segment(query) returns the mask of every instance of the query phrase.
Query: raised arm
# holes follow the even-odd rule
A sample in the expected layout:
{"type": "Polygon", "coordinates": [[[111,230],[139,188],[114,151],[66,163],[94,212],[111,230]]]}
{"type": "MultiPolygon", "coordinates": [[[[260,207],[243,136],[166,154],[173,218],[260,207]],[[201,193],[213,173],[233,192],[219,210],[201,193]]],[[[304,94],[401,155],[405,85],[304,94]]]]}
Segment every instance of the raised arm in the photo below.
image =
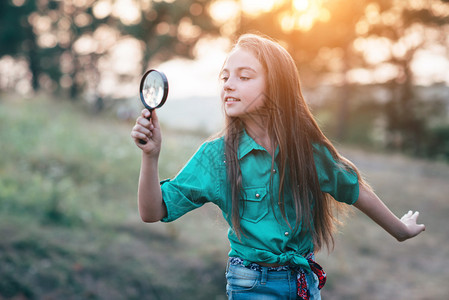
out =
{"type": "Polygon", "coordinates": [[[145,108],[140,116],[137,120],[135,125],[132,130],[131,135],[135,143],[142,151],[142,158],[138,189],[138,205],[141,218],[144,222],[157,222],[167,215],[167,211],[164,203],[162,199],[162,194],[159,181],[158,170],[158,162],[161,145],[161,132],[157,115],[155,111],[151,113],[145,108]],[[146,144],[141,144],[142,140],[146,144]],[[150,121],[148,118],[151,116],[150,121]]]}
{"type": "Polygon", "coordinates": [[[354,206],[364,213],[399,241],[404,241],[417,235],[426,229],[423,224],[417,224],[417,219],[420,213],[410,211],[400,219],[395,216],[390,210],[379,198],[372,190],[361,185],[360,186],[360,190],[359,197],[354,206]]]}

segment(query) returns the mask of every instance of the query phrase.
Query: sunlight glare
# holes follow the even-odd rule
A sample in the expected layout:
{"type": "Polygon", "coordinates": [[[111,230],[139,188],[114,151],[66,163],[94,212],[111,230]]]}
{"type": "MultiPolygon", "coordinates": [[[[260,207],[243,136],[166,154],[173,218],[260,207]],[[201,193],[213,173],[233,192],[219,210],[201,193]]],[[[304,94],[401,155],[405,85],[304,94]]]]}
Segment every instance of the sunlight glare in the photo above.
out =
{"type": "Polygon", "coordinates": [[[25,0],[13,0],[12,3],[13,5],[18,7],[22,6],[25,2],[25,0]]]}
{"type": "Polygon", "coordinates": [[[365,11],[366,17],[369,24],[377,24],[381,21],[380,12],[379,14],[380,9],[379,4],[375,3],[371,3],[366,6],[365,11]]]}
{"type": "Polygon", "coordinates": [[[356,33],[359,35],[364,35],[368,33],[370,27],[369,26],[368,22],[364,20],[359,20],[361,21],[358,21],[355,27],[356,33]]]}
{"type": "Polygon", "coordinates": [[[92,11],[96,19],[103,19],[110,15],[112,11],[112,6],[110,2],[109,1],[101,0],[103,1],[99,1],[94,4],[92,11]]]}
{"type": "Polygon", "coordinates": [[[228,21],[234,17],[237,13],[238,11],[238,7],[236,2],[231,0],[220,0],[213,2],[210,6],[209,11],[212,17],[217,23],[222,24],[228,21]]]}
{"type": "Polygon", "coordinates": [[[241,0],[241,7],[243,11],[247,14],[252,15],[257,15],[259,14],[268,12],[273,9],[274,6],[276,2],[275,0],[262,0],[264,1],[258,0],[241,0]]]}
{"type": "Polygon", "coordinates": [[[331,16],[331,14],[329,10],[325,8],[322,8],[319,13],[318,20],[322,22],[328,22],[330,20],[331,16]]]}
{"type": "Polygon", "coordinates": [[[142,56],[142,51],[143,45],[139,40],[129,37],[128,38],[124,38],[118,41],[111,50],[109,59],[112,64],[112,68],[116,74],[135,74],[140,71],[142,56]],[[126,57],[126,59],[122,58],[126,57]]]}
{"type": "Polygon", "coordinates": [[[392,55],[391,50],[393,45],[389,39],[385,38],[357,38],[353,44],[354,49],[359,52],[362,53],[367,63],[374,65],[377,64],[382,63],[390,59],[392,55]]]}
{"type": "Polygon", "coordinates": [[[279,17],[280,25],[281,23],[281,28],[286,32],[290,32],[294,29],[295,25],[295,21],[293,17],[289,14],[284,14],[279,17]]]}
{"type": "Polygon", "coordinates": [[[37,39],[37,42],[40,47],[45,48],[52,48],[56,46],[57,44],[57,39],[55,35],[49,32],[45,32],[47,33],[40,34],[37,39]]]}
{"type": "Polygon", "coordinates": [[[279,21],[283,30],[289,32],[296,29],[296,30],[309,31],[317,21],[322,22],[328,22],[331,18],[331,14],[329,10],[322,4],[326,1],[320,0],[293,0],[292,2],[291,11],[279,17],[279,21]]]}
{"type": "Polygon", "coordinates": [[[98,43],[91,35],[85,34],[79,38],[74,42],[73,48],[75,52],[81,55],[86,55],[95,52],[98,46],[98,43]]]}
{"type": "Polygon", "coordinates": [[[85,0],[72,0],[73,5],[77,6],[78,7],[85,7],[87,3],[87,1],[85,0]]]}
{"type": "Polygon", "coordinates": [[[304,14],[298,18],[297,25],[300,28],[305,31],[310,30],[312,27],[314,23],[314,16],[310,14],[304,14]]]}
{"type": "Polygon", "coordinates": [[[300,12],[305,11],[308,9],[309,5],[309,1],[307,0],[294,0],[293,3],[294,8],[298,11],[300,12]]]}
{"type": "Polygon", "coordinates": [[[111,27],[105,24],[102,24],[94,31],[93,36],[94,40],[98,41],[98,47],[96,51],[96,53],[105,53],[106,51],[114,46],[118,39],[120,34],[118,30],[111,27]]]}
{"type": "Polygon", "coordinates": [[[188,18],[189,17],[185,17],[180,20],[179,25],[177,31],[177,35],[178,39],[184,43],[189,43],[193,41],[198,38],[201,34],[201,28],[198,26],[193,24],[192,19],[188,18]]]}
{"type": "Polygon", "coordinates": [[[123,24],[128,25],[138,24],[140,21],[140,14],[139,9],[137,5],[134,1],[130,0],[118,0],[114,3],[113,10],[113,15],[117,17],[121,20],[123,24]]]}

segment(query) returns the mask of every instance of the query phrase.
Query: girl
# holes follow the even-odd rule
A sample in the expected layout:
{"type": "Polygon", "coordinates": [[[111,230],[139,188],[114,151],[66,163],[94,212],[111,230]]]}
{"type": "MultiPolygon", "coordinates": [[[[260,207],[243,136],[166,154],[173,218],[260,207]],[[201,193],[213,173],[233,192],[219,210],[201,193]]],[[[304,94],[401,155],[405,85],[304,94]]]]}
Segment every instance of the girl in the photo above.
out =
{"type": "Polygon", "coordinates": [[[334,244],[332,235],[335,222],[333,206],[340,207],[344,204],[353,205],[370,217],[400,242],[420,234],[426,228],[416,223],[418,213],[409,212],[399,220],[374,193],[361,177],[356,167],[349,161],[340,155],[318,127],[302,96],[298,72],[292,57],[277,43],[268,38],[249,34],[240,37],[225,61],[220,76],[222,82],[221,97],[226,117],[226,126],[221,137],[204,143],[174,179],[158,182],[158,158],[161,146],[161,132],[156,111],[143,110],[130,135],[142,152],[142,160],[138,191],[138,204],[141,217],[144,222],[170,222],[207,202],[212,202],[219,206],[230,227],[228,233],[231,249],[226,273],[227,285],[226,289],[229,299],[320,299],[320,291],[326,280],[324,271],[314,260],[314,253],[324,246],[330,247],[334,244]],[[140,144],[141,139],[148,143],[140,144]]]}

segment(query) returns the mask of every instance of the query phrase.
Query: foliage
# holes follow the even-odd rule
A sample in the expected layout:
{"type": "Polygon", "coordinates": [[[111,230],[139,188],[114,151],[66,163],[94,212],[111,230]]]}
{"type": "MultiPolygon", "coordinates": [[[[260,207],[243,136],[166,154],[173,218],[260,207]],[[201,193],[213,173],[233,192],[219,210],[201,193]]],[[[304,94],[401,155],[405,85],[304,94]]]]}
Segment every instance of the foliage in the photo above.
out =
{"type": "MultiPolygon", "coordinates": [[[[423,101],[415,95],[413,87],[416,75],[411,69],[411,65],[416,54],[419,50],[435,46],[435,44],[441,44],[441,39],[430,37],[431,28],[438,29],[445,24],[449,24],[449,19],[443,14],[436,12],[435,8],[439,5],[449,9],[442,1],[429,1],[415,4],[411,1],[396,3],[389,1],[377,1],[372,7],[373,12],[377,13],[380,17],[384,16],[397,21],[371,22],[363,37],[372,37],[383,38],[388,41],[390,55],[384,62],[395,66],[398,71],[398,76],[390,80],[389,85],[393,92],[393,96],[389,101],[386,114],[389,130],[394,134],[390,136],[399,135],[401,142],[396,147],[419,155],[426,146],[427,128],[431,114],[424,116],[419,112],[423,101]],[[419,38],[410,38],[417,30],[422,34],[419,38]],[[401,51],[396,50],[401,46],[401,51]]],[[[389,141],[390,148],[394,146],[395,141],[389,141]]]]}
{"type": "Polygon", "coordinates": [[[297,1],[280,1],[281,5],[275,5],[272,11],[256,15],[242,13],[238,33],[257,30],[278,40],[286,46],[298,64],[304,86],[314,88],[326,82],[326,75],[332,74],[338,79],[337,84],[343,86],[342,92],[336,100],[340,104],[335,108],[339,119],[334,123],[337,139],[349,141],[351,137],[350,110],[351,92],[350,71],[361,68],[375,71],[383,67],[388,67],[392,70],[382,82],[390,89],[390,96],[383,114],[387,123],[388,134],[386,144],[390,148],[425,156],[432,114],[423,114],[419,112],[426,100],[420,98],[414,91],[416,76],[411,67],[415,57],[419,50],[432,48],[438,45],[448,50],[446,38],[447,32],[449,6],[446,1],[437,0],[427,1],[390,1],[386,0],[368,1],[303,1],[307,6],[300,9],[295,7],[297,1]],[[381,41],[382,45],[374,49],[370,42],[381,41]],[[274,23],[270,20],[279,20],[274,23]]]}
{"type": "Polygon", "coordinates": [[[389,120],[394,109],[391,105],[400,105],[396,102],[384,101],[388,96],[389,87],[384,85],[352,85],[347,87],[333,88],[327,93],[319,90],[311,94],[311,106],[314,113],[326,135],[335,141],[353,144],[361,147],[382,150],[400,151],[409,155],[437,160],[448,161],[449,154],[447,140],[449,117],[447,108],[449,104],[447,100],[442,98],[449,89],[438,85],[427,87],[413,86],[413,92],[415,95],[429,93],[430,96],[420,96],[423,98],[413,100],[414,107],[410,107],[416,121],[406,124],[414,135],[412,139],[405,139],[404,135],[399,131],[397,125],[401,120],[389,120]],[[347,125],[344,140],[339,134],[339,120],[340,102],[334,100],[347,90],[351,91],[348,95],[345,121],[347,125]],[[318,105],[313,103],[313,94],[319,93],[323,101],[318,105]],[[420,139],[419,145],[414,144],[417,139],[420,139]]]}
{"type": "MultiPolygon", "coordinates": [[[[131,19],[127,13],[120,11],[120,1],[91,1],[26,0],[22,1],[3,1],[0,5],[0,58],[5,55],[27,58],[34,89],[44,88],[48,91],[56,91],[68,88],[70,97],[74,99],[87,90],[92,93],[101,94],[98,88],[104,74],[100,70],[101,60],[111,55],[112,46],[123,38],[132,37],[140,41],[140,47],[144,53],[139,73],[146,69],[150,60],[166,60],[174,56],[193,57],[193,49],[197,41],[207,33],[218,33],[207,11],[205,2],[194,0],[178,0],[175,6],[165,1],[145,2],[134,1],[127,4],[133,6],[126,9],[134,9],[138,12],[131,19]]],[[[129,80],[134,74],[119,74],[129,80]]]]}

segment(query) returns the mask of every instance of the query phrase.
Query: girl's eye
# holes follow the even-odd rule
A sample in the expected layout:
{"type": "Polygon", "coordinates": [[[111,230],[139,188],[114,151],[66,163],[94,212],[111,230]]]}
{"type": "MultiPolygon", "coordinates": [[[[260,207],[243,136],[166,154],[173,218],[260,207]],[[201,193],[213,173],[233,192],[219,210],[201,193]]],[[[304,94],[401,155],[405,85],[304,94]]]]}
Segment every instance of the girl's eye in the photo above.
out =
{"type": "Polygon", "coordinates": [[[224,83],[225,82],[228,80],[228,77],[226,76],[222,76],[221,79],[224,83]]]}
{"type": "Polygon", "coordinates": [[[246,81],[250,79],[249,77],[241,76],[240,79],[244,81],[246,81]]]}

